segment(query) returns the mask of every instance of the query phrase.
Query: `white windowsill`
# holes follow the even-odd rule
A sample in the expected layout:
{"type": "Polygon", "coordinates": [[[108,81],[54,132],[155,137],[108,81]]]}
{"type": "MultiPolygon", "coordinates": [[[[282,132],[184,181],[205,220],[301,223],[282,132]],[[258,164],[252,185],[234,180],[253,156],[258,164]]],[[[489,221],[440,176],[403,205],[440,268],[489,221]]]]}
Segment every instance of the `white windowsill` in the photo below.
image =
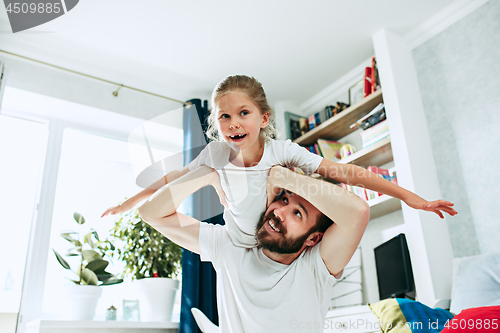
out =
{"type": "Polygon", "coordinates": [[[179,322],[151,322],[129,321],[94,321],[90,320],[84,321],[49,320],[38,319],[28,322],[26,325],[27,328],[31,327],[50,328],[123,328],[141,328],[160,329],[179,328],[179,322]]]}

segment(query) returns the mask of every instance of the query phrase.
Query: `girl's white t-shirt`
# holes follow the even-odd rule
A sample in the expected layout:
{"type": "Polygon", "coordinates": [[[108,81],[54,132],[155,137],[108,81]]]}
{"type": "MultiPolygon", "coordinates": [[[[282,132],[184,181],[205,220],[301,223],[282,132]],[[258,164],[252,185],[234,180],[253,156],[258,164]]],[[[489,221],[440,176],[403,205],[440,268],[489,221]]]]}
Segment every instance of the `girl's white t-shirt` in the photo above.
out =
{"type": "Polygon", "coordinates": [[[266,185],[270,168],[275,165],[280,165],[286,167],[298,167],[306,173],[312,173],[317,170],[323,158],[290,141],[269,140],[265,143],[263,156],[258,164],[252,167],[238,167],[229,162],[231,147],[227,142],[210,142],[192,162],[188,164],[190,172],[202,165],[214,168],[219,174],[222,188],[225,193],[227,202],[229,207],[225,209],[223,215],[229,234],[234,245],[244,247],[252,247],[256,245],[255,234],[255,228],[261,216],[265,211],[267,198],[266,185]]]}

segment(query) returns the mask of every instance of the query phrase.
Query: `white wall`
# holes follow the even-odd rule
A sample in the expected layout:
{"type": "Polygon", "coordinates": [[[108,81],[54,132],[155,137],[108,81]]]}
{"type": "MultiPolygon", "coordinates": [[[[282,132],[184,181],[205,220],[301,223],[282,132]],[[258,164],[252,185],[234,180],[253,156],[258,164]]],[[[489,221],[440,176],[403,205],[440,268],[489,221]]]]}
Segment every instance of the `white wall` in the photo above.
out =
{"type": "Polygon", "coordinates": [[[444,197],[455,203],[459,214],[451,219],[447,218],[455,258],[485,253],[500,253],[498,238],[500,231],[499,218],[496,209],[500,197],[498,165],[500,161],[497,151],[500,144],[499,126],[500,122],[500,67],[497,62],[500,57],[500,20],[500,1],[489,1],[484,5],[422,45],[413,50],[413,55],[430,135],[441,190],[444,197]]]}

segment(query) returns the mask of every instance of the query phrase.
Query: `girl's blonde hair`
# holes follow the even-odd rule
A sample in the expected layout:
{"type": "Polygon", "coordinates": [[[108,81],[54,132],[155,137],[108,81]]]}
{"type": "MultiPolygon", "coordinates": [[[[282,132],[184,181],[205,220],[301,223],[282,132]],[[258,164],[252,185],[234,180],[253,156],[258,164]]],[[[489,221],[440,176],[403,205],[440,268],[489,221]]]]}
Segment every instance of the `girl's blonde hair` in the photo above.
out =
{"type": "Polygon", "coordinates": [[[212,94],[212,109],[208,121],[208,128],[206,134],[209,139],[215,141],[221,141],[216,123],[217,113],[216,107],[221,97],[230,92],[235,91],[241,91],[247,94],[248,96],[259,109],[262,115],[269,112],[269,124],[260,130],[260,138],[262,143],[270,139],[276,139],[278,133],[276,129],[274,112],[269,105],[262,84],[254,78],[243,75],[235,75],[233,76],[228,76],[216,86],[212,94]]]}

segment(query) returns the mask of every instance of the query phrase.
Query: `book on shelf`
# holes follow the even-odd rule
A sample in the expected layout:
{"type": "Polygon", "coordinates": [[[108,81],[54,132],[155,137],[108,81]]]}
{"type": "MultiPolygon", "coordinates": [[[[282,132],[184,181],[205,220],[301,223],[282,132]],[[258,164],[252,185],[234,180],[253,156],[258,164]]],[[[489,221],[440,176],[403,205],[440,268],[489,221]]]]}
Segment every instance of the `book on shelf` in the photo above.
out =
{"type": "Polygon", "coordinates": [[[364,87],[364,96],[365,98],[371,94],[372,92],[372,81],[371,83],[372,77],[372,69],[371,67],[367,67],[365,68],[364,87]]]}
{"type": "Polygon", "coordinates": [[[371,74],[371,81],[372,87],[371,91],[372,93],[381,88],[380,84],[380,80],[378,72],[378,68],[376,64],[376,60],[375,57],[373,57],[371,58],[372,62],[371,69],[372,67],[371,74]]]}
{"type": "Polygon", "coordinates": [[[325,107],[325,113],[326,119],[332,118],[331,117],[335,114],[333,114],[335,107],[331,105],[325,107]]]}
{"type": "Polygon", "coordinates": [[[315,123],[315,127],[317,127],[322,123],[321,120],[320,116],[320,112],[318,112],[314,114],[315,123]]]}
{"type": "Polygon", "coordinates": [[[341,148],[343,145],[343,143],[335,141],[323,139],[317,139],[317,144],[322,153],[322,155],[324,158],[329,160],[334,161],[340,160],[341,157],[340,152],[341,148]]]}
{"type": "Polygon", "coordinates": [[[390,137],[390,135],[388,129],[386,129],[386,130],[378,135],[371,139],[366,141],[363,141],[362,145],[363,149],[366,148],[368,148],[374,144],[386,138],[390,137]]]}
{"type": "Polygon", "coordinates": [[[316,152],[316,154],[322,156],[320,157],[324,157],[320,148],[317,142],[316,144],[315,142],[314,147],[314,148],[316,152]]]}
{"type": "MultiPolygon", "coordinates": [[[[363,187],[354,186],[341,183],[341,186],[345,189],[351,192],[361,198],[367,201],[371,200],[383,195],[383,194],[378,192],[367,189],[363,187]]],[[[367,170],[371,171],[394,183],[397,185],[397,180],[395,176],[391,175],[391,172],[387,169],[382,168],[374,166],[368,166],[367,170]]]]}
{"type": "Polygon", "coordinates": [[[314,145],[310,145],[305,147],[307,149],[312,153],[318,155],[320,155],[321,156],[317,148],[317,146],[315,143],[314,145]]]}
{"type": "Polygon", "coordinates": [[[341,186],[345,189],[351,192],[362,199],[366,201],[368,201],[377,198],[377,197],[382,195],[382,194],[365,188],[363,187],[354,186],[341,183],[341,186]]]}
{"type": "Polygon", "coordinates": [[[315,116],[314,114],[309,117],[308,116],[309,130],[310,130],[314,129],[316,126],[316,121],[315,116]]]}
{"type": "Polygon", "coordinates": [[[360,134],[362,141],[362,148],[366,148],[381,140],[386,138],[390,136],[390,134],[388,126],[388,122],[385,120],[363,131],[360,134]]]}
{"type": "Polygon", "coordinates": [[[319,114],[320,124],[324,122],[328,119],[327,114],[327,109],[325,108],[323,109],[319,112],[319,114]]]}
{"type": "Polygon", "coordinates": [[[364,97],[368,96],[377,90],[380,89],[380,82],[375,57],[371,57],[371,66],[365,68],[364,87],[364,97]]]}
{"type": "Polygon", "coordinates": [[[313,114],[306,119],[302,120],[302,123],[300,124],[300,128],[308,128],[303,134],[309,130],[311,130],[320,125],[330,118],[336,115],[342,111],[349,107],[349,105],[345,103],[341,102],[336,102],[336,106],[329,105],[320,111],[313,114]],[[307,121],[308,125],[307,127],[305,123],[307,121]]]}

